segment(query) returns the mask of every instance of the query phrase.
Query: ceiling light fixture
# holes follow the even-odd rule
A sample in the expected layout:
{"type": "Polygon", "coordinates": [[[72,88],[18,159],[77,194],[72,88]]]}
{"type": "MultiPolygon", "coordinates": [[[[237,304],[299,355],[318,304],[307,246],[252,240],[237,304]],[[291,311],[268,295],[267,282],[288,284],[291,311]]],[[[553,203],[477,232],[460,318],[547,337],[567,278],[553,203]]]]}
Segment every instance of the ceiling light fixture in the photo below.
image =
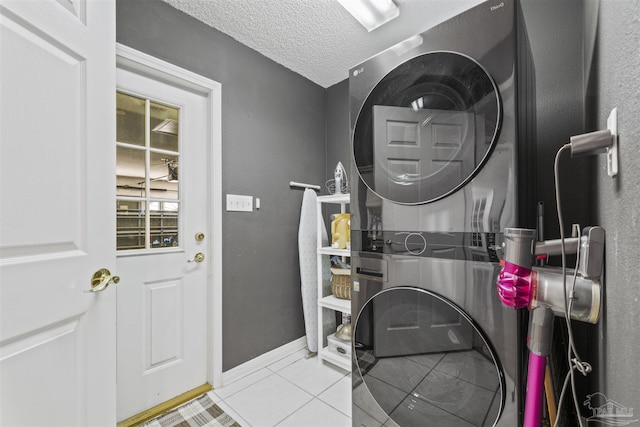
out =
{"type": "Polygon", "coordinates": [[[171,119],[166,119],[162,121],[162,122],[152,129],[153,132],[164,134],[178,136],[178,121],[171,119]]]}
{"type": "Polygon", "coordinates": [[[392,0],[337,0],[343,7],[370,32],[389,21],[399,16],[399,10],[392,0]]]}

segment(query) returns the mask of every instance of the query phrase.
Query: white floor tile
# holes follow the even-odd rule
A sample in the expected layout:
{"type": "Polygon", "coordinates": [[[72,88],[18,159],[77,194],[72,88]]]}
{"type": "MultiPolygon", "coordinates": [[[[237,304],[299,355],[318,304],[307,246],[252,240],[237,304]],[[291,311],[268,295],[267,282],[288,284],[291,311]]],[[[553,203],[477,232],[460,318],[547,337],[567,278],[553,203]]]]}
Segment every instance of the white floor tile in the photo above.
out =
{"type": "Polygon", "coordinates": [[[273,372],[265,368],[258,371],[240,379],[234,382],[229,385],[219,388],[214,389],[213,391],[216,395],[222,399],[225,399],[231,396],[241,390],[256,383],[273,374],[273,372]]]}
{"type": "Polygon", "coordinates": [[[276,372],[284,368],[297,361],[306,357],[309,351],[305,348],[298,351],[268,366],[268,370],[269,369],[276,372]]]}
{"type": "Polygon", "coordinates": [[[243,417],[252,427],[272,427],[310,401],[314,397],[277,375],[274,374],[234,394],[225,400],[227,404],[243,417]]]}
{"type": "Polygon", "coordinates": [[[319,363],[317,357],[308,359],[302,359],[280,370],[277,374],[283,377],[315,396],[321,393],[349,373],[328,363],[319,363]]]}
{"type": "Polygon", "coordinates": [[[217,396],[213,390],[212,390],[208,392],[207,393],[207,394],[213,402],[213,403],[217,404],[218,402],[222,400],[218,395],[217,396]]]}
{"type": "Polygon", "coordinates": [[[259,427],[257,426],[253,426],[248,422],[227,404],[223,401],[219,401],[221,402],[216,403],[222,410],[230,416],[242,427],[259,427]]]}
{"type": "Polygon", "coordinates": [[[351,419],[325,403],[317,399],[313,400],[278,424],[276,427],[351,427],[351,419]]]}
{"type": "Polygon", "coordinates": [[[332,386],[320,394],[318,398],[351,418],[352,408],[352,400],[351,396],[352,388],[351,376],[345,376],[332,386]]]}

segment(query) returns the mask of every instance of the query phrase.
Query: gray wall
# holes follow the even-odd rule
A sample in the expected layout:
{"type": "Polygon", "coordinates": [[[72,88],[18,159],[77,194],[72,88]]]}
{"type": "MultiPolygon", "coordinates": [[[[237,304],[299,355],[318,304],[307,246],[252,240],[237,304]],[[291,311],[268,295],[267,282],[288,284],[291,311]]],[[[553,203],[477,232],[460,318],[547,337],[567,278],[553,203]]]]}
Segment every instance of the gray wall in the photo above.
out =
{"type": "Polygon", "coordinates": [[[349,123],[349,87],[345,70],[345,80],[332,86],[327,89],[327,127],[326,131],[327,167],[326,171],[327,179],[332,179],[336,165],[340,160],[345,168],[351,180],[350,165],[351,149],[349,123]]]}
{"type": "MultiPolygon", "coordinates": [[[[296,234],[302,192],[288,189],[289,179],[322,184],[331,177],[338,160],[349,170],[348,81],[344,81],[325,90],[220,33],[156,0],[117,1],[117,41],[223,83],[223,192],[261,196],[263,208],[251,214],[223,214],[224,281],[223,370],[227,370],[304,334],[299,287],[296,234]]],[[[571,191],[565,200],[572,208],[566,223],[593,216],[580,210],[595,207],[594,221],[607,229],[606,294],[603,317],[595,337],[588,329],[592,351],[600,356],[596,361],[599,391],[621,404],[640,412],[640,373],[635,367],[640,349],[640,251],[638,244],[640,233],[640,41],[640,3],[636,0],[601,0],[599,14],[592,13],[596,1],[586,2],[586,27],[554,23],[550,8],[524,6],[526,14],[548,22],[547,30],[529,28],[538,87],[551,102],[538,106],[538,140],[547,140],[545,117],[565,117],[567,135],[578,133],[585,124],[589,130],[604,128],[611,108],[619,107],[620,174],[616,180],[608,178],[603,157],[590,161],[596,168],[594,180],[581,174],[582,189],[594,189],[576,199],[571,191]],[[585,61],[585,75],[563,74],[545,65],[550,46],[583,33],[588,45],[592,42],[589,27],[594,16],[598,18],[593,61],[590,50],[568,52],[566,64],[585,61]],[[581,99],[580,87],[588,83],[586,122],[576,119],[576,107],[582,115],[582,105],[565,105],[568,99],[581,99]]],[[[539,199],[548,198],[548,238],[557,236],[552,197],[543,190],[551,185],[547,174],[538,184],[539,199]]],[[[541,153],[538,166],[547,171],[556,147],[567,141],[554,136],[547,151],[541,153]]]]}
{"type": "Polygon", "coordinates": [[[618,108],[618,125],[620,149],[620,172],[615,180],[607,176],[604,157],[597,158],[596,206],[598,221],[607,232],[604,316],[601,323],[601,373],[602,391],[609,398],[628,408],[634,408],[634,419],[640,418],[640,371],[637,364],[640,359],[640,129],[640,3],[636,0],[601,0],[600,6],[593,64],[591,69],[588,94],[590,103],[589,125],[593,130],[606,128],[606,120],[613,106],[618,108]]]}
{"type": "Polygon", "coordinates": [[[117,0],[117,41],[121,43],[222,83],[222,158],[223,193],[244,194],[261,198],[261,209],[252,213],[223,212],[223,371],[227,370],[304,335],[297,246],[297,233],[302,191],[289,189],[289,180],[321,184],[325,182],[325,132],[326,90],[219,32],[158,0],[117,0]]]}
{"type": "MultiPolygon", "coordinates": [[[[535,227],[532,216],[538,201],[544,202],[545,212],[544,227],[545,239],[559,238],[559,228],[554,187],[554,159],[559,148],[568,143],[571,136],[585,133],[585,113],[584,78],[585,56],[583,0],[565,0],[561,2],[550,0],[519,0],[521,24],[527,44],[519,46],[519,55],[529,54],[525,61],[530,68],[526,74],[528,78],[519,80],[519,100],[520,114],[527,110],[526,119],[519,123],[519,139],[529,140],[533,145],[532,154],[535,158],[535,166],[530,168],[528,177],[519,176],[521,180],[533,178],[532,188],[521,188],[520,210],[521,226],[535,227]]],[[[593,194],[589,169],[591,165],[588,158],[572,158],[565,152],[560,161],[560,189],[564,231],[569,236],[571,224],[578,223],[583,227],[594,223],[594,214],[590,208],[593,194]]],[[[554,327],[554,341],[550,358],[556,392],[558,397],[568,368],[566,353],[568,342],[567,329],[562,319],[556,319],[554,327]]],[[[573,329],[578,353],[585,360],[591,362],[598,370],[597,357],[589,351],[588,343],[594,341],[598,327],[574,322],[573,329]]],[[[577,393],[581,403],[597,382],[596,374],[576,380],[577,393]]],[[[560,425],[567,426],[577,425],[571,400],[567,396],[560,416],[560,425]]],[[[576,258],[570,255],[567,259],[567,266],[573,266],[576,258]]],[[[560,266],[559,256],[550,260],[551,265],[560,266]]]]}
{"type": "MultiPolygon", "coordinates": [[[[597,0],[577,1],[521,0],[534,66],[537,125],[534,129],[537,151],[536,199],[546,201],[546,238],[558,237],[558,229],[553,190],[553,158],[557,149],[568,141],[569,136],[584,132],[606,128],[606,120],[613,107],[619,107],[620,157],[620,174],[615,180],[607,177],[605,156],[572,159],[567,155],[561,159],[560,178],[565,227],[574,222],[582,225],[601,224],[607,231],[604,309],[599,324],[595,326],[573,322],[576,345],[581,357],[593,365],[595,371],[585,378],[577,375],[577,394],[581,415],[588,417],[594,414],[583,404],[589,394],[600,391],[619,404],[634,409],[636,420],[640,409],[640,374],[636,366],[640,349],[640,285],[640,250],[638,246],[640,231],[640,3],[636,0],[597,0]]],[[[556,322],[557,347],[564,353],[566,344],[566,331],[556,322]]],[[[564,403],[563,415],[574,410],[568,396],[564,403]]],[[[556,363],[563,362],[564,355],[560,353],[554,355],[556,363]]],[[[576,420],[564,418],[564,425],[574,425],[576,420]]],[[[564,372],[556,372],[557,377],[564,376],[564,372]]]]}
{"type": "MultiPolygon", "coordinates": [[[[529,138],[533,136],[536,160],[534,194],[525,195],[535,202],[542,200],[545,204],[545,238],[559,238],[559,228],[555,206],[553,164],[556,153],[561,146],[568,143],[571,136],[583,133],[585,129],[584,118],[585,110],[583,72],[584,65],[583,34],[583,0],[520,0],[521,11],[528,40],[532,70],[528,82],[520,81],[521,91],[524,84],[530,85],[536,90],[526,92],[528,96],[520,95],[524,102],[533,102],[534,114],[526,119],[536,124],[530,129],[531,135],[520,135],[529,138]]],[[[589,203],[588,186],[583,184],[588,180],[587,162],[584,158],[570,159],[568,155],[563,155],[561,163],[561,192],[565,232],[570,232],[570,224],[579,223],[584,226],[591,220],[587,214],[589,203]]]]}

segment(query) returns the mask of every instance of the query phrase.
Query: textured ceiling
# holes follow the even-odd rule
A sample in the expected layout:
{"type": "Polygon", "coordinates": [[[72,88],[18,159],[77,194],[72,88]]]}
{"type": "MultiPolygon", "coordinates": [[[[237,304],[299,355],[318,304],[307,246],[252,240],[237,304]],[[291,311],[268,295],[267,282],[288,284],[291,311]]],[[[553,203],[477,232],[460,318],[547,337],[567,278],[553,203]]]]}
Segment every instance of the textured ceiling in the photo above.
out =
{"type": "Polygon", "coordinates": [[[467,9],[482,2],[482,0],[394,0],[400,11],[399,17],[369,33],[335,0],[163,0],[176,8],[217,29],[280,64],[300,74],[321,86],[326,88],[347,78],[349,69],[370,57],[467,9]]]}

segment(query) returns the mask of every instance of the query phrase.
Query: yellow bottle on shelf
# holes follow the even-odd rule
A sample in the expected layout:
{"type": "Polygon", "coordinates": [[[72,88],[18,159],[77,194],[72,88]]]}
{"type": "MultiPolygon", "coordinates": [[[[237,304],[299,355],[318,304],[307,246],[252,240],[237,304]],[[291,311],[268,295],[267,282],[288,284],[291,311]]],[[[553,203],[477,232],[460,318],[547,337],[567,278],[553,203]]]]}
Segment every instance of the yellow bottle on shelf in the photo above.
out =
{"type": "Polygon", "coordinates": [[[332,244],[332,248],[337,249],[347,249],[347,242],[350,242],[350,214],[346,213],[342,213],[340,214],[334,214],[333,217],[334,218],[331,224],[332,244]]]}

